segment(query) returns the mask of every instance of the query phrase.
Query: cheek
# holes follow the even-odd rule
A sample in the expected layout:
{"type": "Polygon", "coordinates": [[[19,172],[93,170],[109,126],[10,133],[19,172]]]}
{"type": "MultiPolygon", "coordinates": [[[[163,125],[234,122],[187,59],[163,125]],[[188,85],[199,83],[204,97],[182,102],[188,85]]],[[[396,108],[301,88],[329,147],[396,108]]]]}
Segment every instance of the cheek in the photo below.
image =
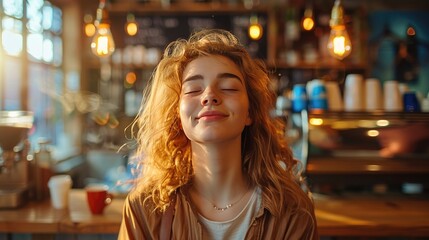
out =
{"type": "Polygon", "coordinates": [[[184,105],[183,101],[180,101],[179,104],[179,115],[181,122],[182,120],[182,125],[183,123],[184,118],[187,118],[185,117],[186,113],[186,108],[187,108],[185,104],[184,105]]]}
{"type": "Polygon", "coordinates": [[[251,122],[249,107],[249,103],[247,99],[244,98],[242,99],[232,106],[230,106],[236,109],[236,113],[241,117],[239,117],[245,124],[246,125],[250,125],[252,121],[251,122]]]}
{"type": "Polygon", "coordinates": [[[189,120],[193,120],[192,119],[193,106],[191,101],[184,100],[180,100],[179,105],[179,116],[182,123],[182,126],[186,124],[189,120]]]}
{"type": "Polygon", "coordinates": [[[181,127],[185,135],[188,139],[192,138],[191,136],[193,124],[193,113],[194,109],[193,105],[191,101],[181,100],[179,104],[179,115],[180,119],[181,127]]]}

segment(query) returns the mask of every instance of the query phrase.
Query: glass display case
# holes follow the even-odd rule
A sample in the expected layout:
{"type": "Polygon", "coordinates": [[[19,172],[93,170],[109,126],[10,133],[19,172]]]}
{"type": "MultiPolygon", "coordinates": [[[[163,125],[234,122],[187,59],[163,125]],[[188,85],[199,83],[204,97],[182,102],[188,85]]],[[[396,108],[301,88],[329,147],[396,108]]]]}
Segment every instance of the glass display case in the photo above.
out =
{"type": "Polygon", "coordinates": [[[368,191],[381,193],[390,192],[395,192],[403,194],[417,193],[422,194],[426,192],[429,185],[429,113],[375,112],[327,112],[320,114],[296,114],[294,123],[302,121],[304,126],[298,130],[302,133],[301,141],[290,142],[294,153],[305,165],[305,175],[311,189],[316,192],[338,192],[351,191],[355,192],[368,191]]]}

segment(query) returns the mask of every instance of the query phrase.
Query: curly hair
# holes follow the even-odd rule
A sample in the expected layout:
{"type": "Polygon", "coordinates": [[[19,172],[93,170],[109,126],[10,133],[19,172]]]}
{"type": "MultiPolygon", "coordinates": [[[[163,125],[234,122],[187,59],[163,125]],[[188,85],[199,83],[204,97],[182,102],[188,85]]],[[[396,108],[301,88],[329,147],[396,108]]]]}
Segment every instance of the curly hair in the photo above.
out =
{"type": "Polygon", "coordinates": [[[190,140],[186,137],[182,129],[179,114],[179,105],[183,71],[189,62],[201,56],[216,55],[222,55],[235,62],[244,77],[249,100],[249,112],[252,122],[251,126],[246,126],[242,134],[242,164],[244,173],[248,175],[251,182],[259,186],[272,206],[280,213],[283,208],[286,197],[294,199],[298,206],[305,194],[295,194],[302,190],[297,183],[298,174],[297,167],[298,161],[294,159],[284,137],[284,126],[282,122],[270,116],[270,110],[274,108],[276,95],[271,86],[268,71],[263,61],[253,59],[234,35],[227,31],[218,29],[196,31],[188,40],[180,39],[171,43],[166,47],[163,56],[152,75],[150,85],[146,90],[141,108],[135,122],[139,126],[136,138],[138,143],[136,154],[143,157],[143,170],[141,178],[138,184],[138,188],[153,201],[157,209],[165,210],[170,202],[172,194],[175,190],[189,182],[193,175],[190,140]]]}

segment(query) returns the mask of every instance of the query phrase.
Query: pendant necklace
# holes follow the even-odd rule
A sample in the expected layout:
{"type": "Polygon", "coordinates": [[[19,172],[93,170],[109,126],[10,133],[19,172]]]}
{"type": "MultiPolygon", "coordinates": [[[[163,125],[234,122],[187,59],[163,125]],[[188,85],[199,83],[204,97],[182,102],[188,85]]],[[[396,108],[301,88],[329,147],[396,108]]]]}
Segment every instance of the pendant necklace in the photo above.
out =
{"type": "Polygon", "coordinates": [[[220,207],[216,206],[213,202],[210,201],[210,202],[212,205],[213,209],[217,210],[218,211],[225,211],[232,207],[233,206],[241,201],[247,193],[249,191],[246,191],[241,197],[241,198],[236,201],[236,202],[228,204],[224,207],[220,207]]]}
{"type": "Polygon", "coordinates": [[[248,192],[249,190],[249,188],[247,188],[247,189],[241,197],[236,201],[232,203],[228,204],[224,207],[219,207],[215,205],[215,204],[202,194],[196,189],[197,192],[204,198],[211,203],[212,206],[214,210],[223,212],[224,211],[225,211],[232,207],[241,201],[248,192]]]}

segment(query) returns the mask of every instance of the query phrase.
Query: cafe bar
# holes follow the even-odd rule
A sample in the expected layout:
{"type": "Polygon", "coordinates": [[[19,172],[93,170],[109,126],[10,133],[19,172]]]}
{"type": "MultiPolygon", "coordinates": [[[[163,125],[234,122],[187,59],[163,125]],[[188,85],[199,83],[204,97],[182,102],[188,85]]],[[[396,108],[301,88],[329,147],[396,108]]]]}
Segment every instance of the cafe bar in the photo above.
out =
{"type": "Polygon", "coordinates": [[[118,239],[124,203],[144,167],[141,161],[144,157],[136,154],[136,140],[132,137],[138,130],[132,124],[139,113],[144,94],[167,45],[178,39],[187,39],[193,32],[203,29],[224,29],[234,34],[253,58],[264,61],[269,73],[271,87],[276,93],[272,109],[267,109],[271,117],[284,123],[283,134],[296,160],[305,183],[302,187],[313,199],[319,237],[323,240],[364,240],[373,239],[392,240],[429,239],[429,1],[422,0],[109,0],[0,0],[0,240],[65,239],[118,239]]]}

